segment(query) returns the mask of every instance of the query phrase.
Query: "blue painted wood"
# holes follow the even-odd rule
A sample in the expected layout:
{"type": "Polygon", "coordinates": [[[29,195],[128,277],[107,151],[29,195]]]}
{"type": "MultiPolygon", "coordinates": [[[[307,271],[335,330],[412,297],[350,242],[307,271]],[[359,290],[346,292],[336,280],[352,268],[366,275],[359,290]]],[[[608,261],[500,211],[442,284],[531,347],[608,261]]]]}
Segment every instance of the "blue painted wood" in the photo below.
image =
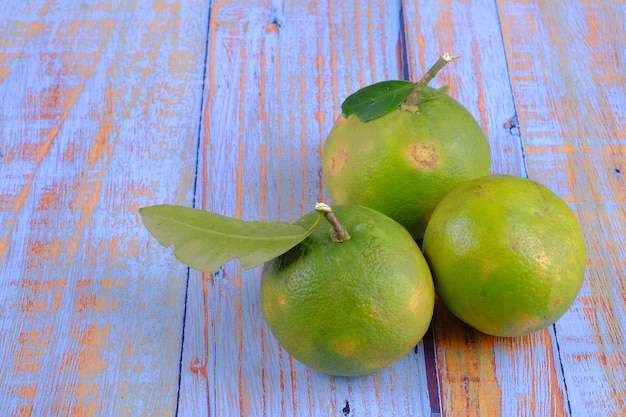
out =
{"type": "MultiPolygon", "coordinates": [[[[321,180],[320,163],[321,145],[339,111],[341,99],[367,83],[401,76],[399,51],[400,19],[398,2],[385,11],[370,3],[333,5],[316,2],[293,4],[278,2],[268,3],[250,2],[214,2],[212,14],[200,162],[199,207],[246,219],[293,220],[313,209],[315,201],[328,199],[321,180]]],[[[422,346],[390,370],[362,378],[335,378],[310,370],[290,357],[277,343],[263,322],[258,301],[260,270],[242,271],[236,263],[230,263],[213,276],[192,275],[190,279],[181,388],[184,398],[181,408],[182,415],[341,415],[344,409],[359,414],[428,415],[429,408],[422,346]]]]}
{"type": "MultiPolygon", "coordinates": [[[[442,70],[436,82],[450,85],[449,93],[467,107],[484,129],[492,150],[492,172],[526,176],[527,170],[523,152],[523,143],[519,133],[516,104],[509,77],[505,46],[502,39],[499,12],[495,3],[488,7],[483,3],[441,1],[437,2],[406,2],[403,9],[406,21],[409,71],[413,79],[418,79],[431,63],[433,57],[445,51],[462,56],[442,70]]],[[[439,372],[441,407],[448,414],[461,416],[502,415],[561,415],[565,412],[565,391],[558,374],[559,362],[553,351],[551,337],[547,332],[520,339],[496,339],[483,336],[461,324],[442,307],[437,310],[433,323],[437,363],[439,372]],[[535,383],[540,377],[545,383],[535,383]]]]}
{"type": "Polygon", "coordinates": [[[0,416],[111,416],[134,415],[172,416],[176,409],[184,304],[186,269],[169,256],[143,229],[137,211],[140,206],[160,202],[191,203],[203,66],[206,8],[199,2],[165,4],[158,2],[141,3],[52,1],[48,2],[14,2],[0,11],[0,154],[0,416]]]}
{"type": "Polygon", "coordinates": [[[574,208],[579,218],[587,243],[587,273],[584,285],[575,304],[553,329],[554,353],[561,361],[563,383],[567,388],[568,411],[573,416],[626,415],[626,357],[624,337],[626,328],[626,187],[622,168],[626,159],[626,84],[624,76],[626,41],[624,26],[626,8],[623,2],[595,2],[508,4],[504,2],[500,6],[512,84],[515,94],[529,175],[550,187],[574,208]]]}
{"type": "Polygon", "coordinates": [[[626,322],[626,186],[624,182],[626,147],[624,62],[626,9],[620,1],[523,2],[499,1],[494,4],[442,1],[285,2],[281,0],[200,2],[45,1],[7,1],[0,12],[0,365],[0,416],[210,415],[432,415],[557,415],[585,416],[626,414],[624,333],[626,322]],[[435,83],[451,85],[451,93],[470,109],[486,132],[492,146],[494,171],[529,176],[548,185],[572,205],[581,220],[589,248],[587,281],[576,304],[553,328],[524,338],[498,339],[477,334],[438,307],[431,336],[391,369],[363,378],[333,378],[305,368],[280,348],[263,322],[258,306],[259,269],[244,271],[233,261],[212,275],[189,271],[146,234],[136,213],[139,206],[160,203],[185,204],[251,220],[294,220],[327,195],[319,171],[320,148],[345,96],[370,82],[409,76],[415,79],[444,50],[463,55],[442,72],[435,83]]]}

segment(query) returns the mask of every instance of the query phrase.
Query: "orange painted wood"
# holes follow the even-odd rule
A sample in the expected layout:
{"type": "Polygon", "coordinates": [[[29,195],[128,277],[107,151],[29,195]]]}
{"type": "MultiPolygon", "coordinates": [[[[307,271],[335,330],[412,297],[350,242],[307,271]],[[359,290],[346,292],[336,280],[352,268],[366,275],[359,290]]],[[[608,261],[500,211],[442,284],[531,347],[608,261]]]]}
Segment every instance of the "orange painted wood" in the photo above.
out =
{"type": "Polygon", "coordinates": [[[626,161],[625,3],[618,1],[520,1],[474,2],[401,0],[317,1],[127,1],[7,1],[0,12],[0,416],[227,416],[324,415],[347,416],[567,416],[626,415],[626,355],[623,336],[626,330],[626,161]],[[320,149],[346,95],[369,83],[392,78],[417,78],[445,50],[463,56],[444,69],[433,84],[451,84],[450,92],[472,112],[486,132],[493,150],[493,172],[528,176],[549,186],[577,211],[589,247],[586,282],[573,308],[551,328],[524,338],[502,339],[485,336],[462,324],[438,304],[431,331],[410,355],[388,370],[362,378],[332,378],[304,367],[279,347],[262,320],[258,303],[259,268],[247,272],[232,261],[213,275],[188,270],[146,233],[136,212],[140,206],[159,203],[184,204],[250,220],[294,220],[327,196],[320,174],[320,149]]]}

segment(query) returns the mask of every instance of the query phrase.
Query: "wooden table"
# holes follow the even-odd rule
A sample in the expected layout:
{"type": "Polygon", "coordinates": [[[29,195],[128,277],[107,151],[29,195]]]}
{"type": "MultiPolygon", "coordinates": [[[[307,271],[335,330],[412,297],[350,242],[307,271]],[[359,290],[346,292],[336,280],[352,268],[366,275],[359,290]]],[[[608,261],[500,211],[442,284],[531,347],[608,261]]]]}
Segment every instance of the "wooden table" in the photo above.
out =
{"type": "Polygon", "coordinates": [[[482,416],[625,416],[626,410],[626,4],[622,1],[352,1],[64,0],[4,0],[0,18],[0,416],[482,416]],[[281,349],[262,320],[258,299],[260,269],[245,271],[232,261],[212,276],[187,269],[145,231],[138,215],[138,207],[161,203],[192,206],[248,220],[295,220],[319,199],[328,199],[320,174],[320,149],[345,96],[364,85],[385,79],[416,78],[445,50],[463,56],[443,70],[433,85],[450,84],[450,93],[470,109],[486,132],[493,150],[493,172],[527,176],[547,185],[572,206],[580,220],[588,248],[586,281],[573,307],[552,327],[527,337],[500,339],[474,332],[438,306],[431,330],[414,351],[388,370],[358,378],[329,377],[306,368],[281,349]]]}

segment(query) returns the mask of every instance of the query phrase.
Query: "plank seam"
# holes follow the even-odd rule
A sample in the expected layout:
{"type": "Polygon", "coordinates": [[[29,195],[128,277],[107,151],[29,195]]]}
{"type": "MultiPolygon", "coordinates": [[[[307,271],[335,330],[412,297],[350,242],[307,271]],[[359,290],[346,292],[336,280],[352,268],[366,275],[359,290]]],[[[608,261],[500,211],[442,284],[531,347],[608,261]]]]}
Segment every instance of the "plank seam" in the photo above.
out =
{"type": "MultiPolygon", "coordinates": [[[[210,30],[213,6],[213,2],[211,0],[208,5],[207,20],[205,35],[205,42],[204,59],[202,71],[202,78],[200,98],[200,104],[196,142],[196,162],[194,167],[193,184],[192,207],[197,208],[198,202],[198,190],[199,182],[202,146],[202,133],[203,115],[205,99],[205,91],[207,79],[207,72],[209,56],[210,30]]],[[[179,371],[177,393],[176,404],[174,416],[179,417],[181,396],[185,342],[185,332],[187,316],[189,285],[191,277],[191,268],[186,268],[186,277],[184,301],[184,308],[182,321],[181,344],[179,360],[179,371]]],[[[208,406],[208,415],[211,416],[210,402],[210,398],[207,398],[208,406]]]]}
{"type": "Polygon", "coordinates": [[[185,327],[187,315],[188,295],[188,290],[190,278],[190,268],[186,268],[186,281],[185,285],[184,306],[182,321],[181,344],[180,354],[179,359],[179,371],[177,393],[175,412],[174,416],[179,416],[179,410],[181,394],[182,379],[183,359],[183,355],[185,343],[185,327]]]}
{"type": "Polygon", "coordinates": [[[568,416],[572,416],[572,411],[568,388],[567,383],[565,376],[565,371],[562,359],[561,351],[559,341],[558,335],[556,327],[556,324],[552,324],[552,332],[553,332],[557,358],[559,365],[563,387],[564,394],[567,407],[568,416]]]}
{"type": "MultiPolygon", "coordinates": [[[[511,76],[511,72],[509,69],[509,56],[508,58],[505,42],[502,43],[503,53],[507,68],[506,74],[514,110],[514,115],[508,120],[515,120],[518,131],[517,138],[520,151],[523,170],[523,175],[527,178],[529,177],[528,168],[526,157],[526,152],[522,138],[522,132],[519,124],[518,109],[516,98],[512,91],[514,91],[511,76]]],[[[501,39],[505,40],[504,36],[503,25],[500,11],[498,7],[498,2],[494,0],[496,13],[499,29],[501,39]]]]}
{"type": "Polygon", "coordinates": [[[405,25],[404,10],[402,2],[401,1],[399,11],[399,21],[400,25],[399,30],[400,54],[400,59],[402,79],[406,80],[410,80],[409,60],[408,56],[407,37],[407,33],[405,25]]]}

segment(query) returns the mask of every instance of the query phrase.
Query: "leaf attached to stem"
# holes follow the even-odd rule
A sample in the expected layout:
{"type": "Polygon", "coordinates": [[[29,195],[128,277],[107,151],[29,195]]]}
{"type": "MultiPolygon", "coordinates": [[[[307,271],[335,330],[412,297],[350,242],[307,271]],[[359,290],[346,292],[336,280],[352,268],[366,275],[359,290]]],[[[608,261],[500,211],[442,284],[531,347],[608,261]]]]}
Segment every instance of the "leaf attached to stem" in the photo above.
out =
{"type": "Polygon", "coordinates": [[[175,257],[181,262],[197,270],[213,273],[229,260],[238,258],[243,268],[250,269],[260,265],[286,252],[304,240],[319,224],[323,216],[320,212],[315,223],[308,229],[293,224],[282,222],[257,222],[245,221],[197,209],[173,205],[157,205],[142,208],[139,210],[144,226],[164,247],[173,246],[175,257]]]}

